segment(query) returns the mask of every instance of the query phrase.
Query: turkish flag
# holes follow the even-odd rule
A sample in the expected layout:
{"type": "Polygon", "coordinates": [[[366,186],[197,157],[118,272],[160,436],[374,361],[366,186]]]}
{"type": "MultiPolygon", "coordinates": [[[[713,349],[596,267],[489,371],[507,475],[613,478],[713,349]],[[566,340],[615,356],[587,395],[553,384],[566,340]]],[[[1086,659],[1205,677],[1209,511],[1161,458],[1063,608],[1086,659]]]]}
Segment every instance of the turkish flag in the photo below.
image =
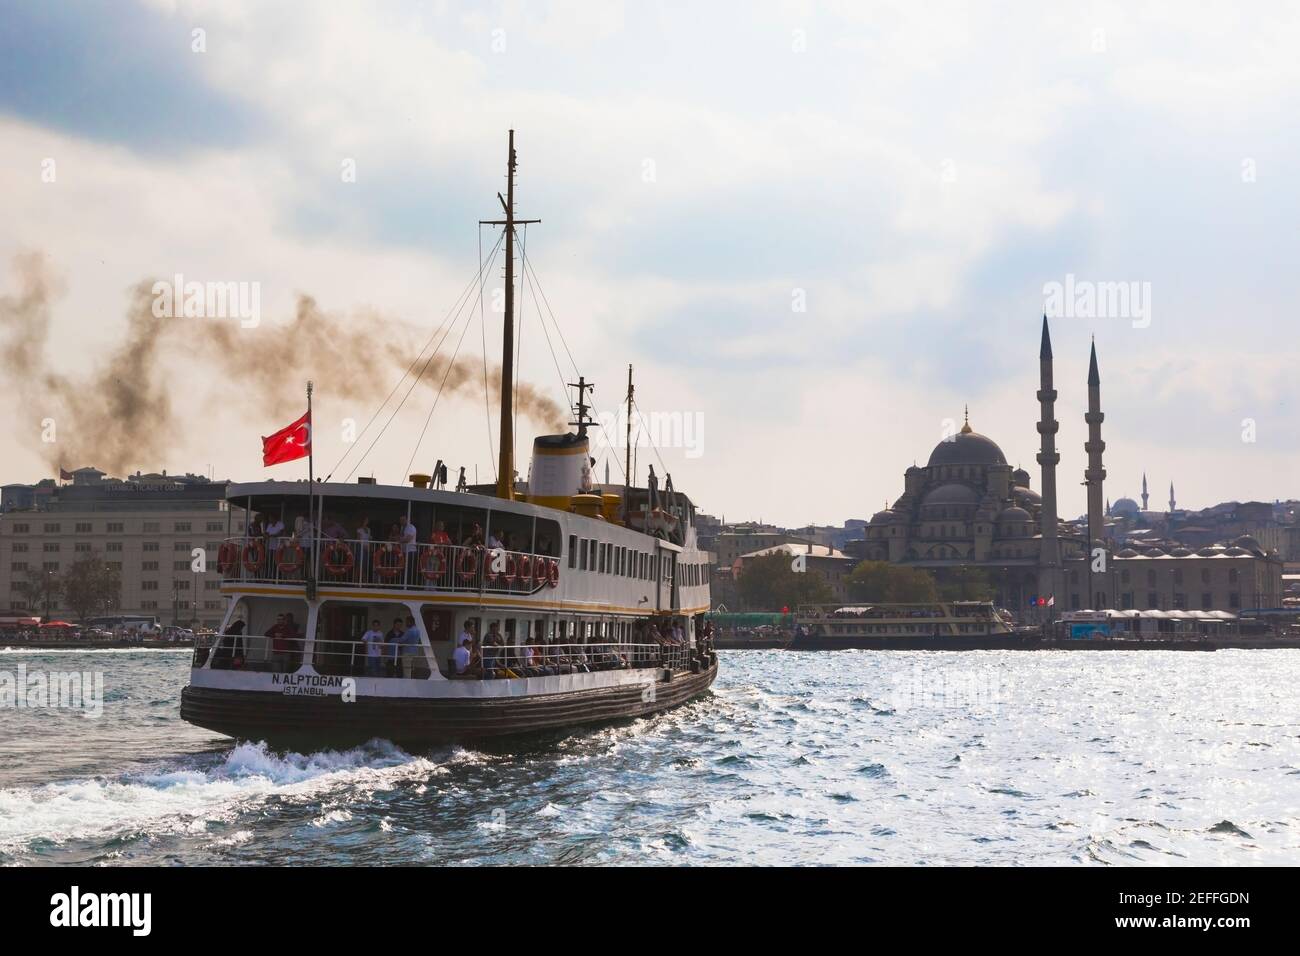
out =
{"type": "Polygon", "coordinates": [[[310,411],[293,423],[269,436],[263,437],[263,461],[265,467],[307,457],[311,451],[311,425],[310,411]]]}

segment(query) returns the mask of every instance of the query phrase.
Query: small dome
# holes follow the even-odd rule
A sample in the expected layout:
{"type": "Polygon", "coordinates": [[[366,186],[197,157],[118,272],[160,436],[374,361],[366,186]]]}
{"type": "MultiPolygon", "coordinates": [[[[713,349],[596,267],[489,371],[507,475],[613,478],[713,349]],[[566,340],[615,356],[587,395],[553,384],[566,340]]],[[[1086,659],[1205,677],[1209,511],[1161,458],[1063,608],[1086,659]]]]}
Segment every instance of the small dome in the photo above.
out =
{"type": "Polygon", "coordinates": [[[891,522],[895,513],[892,509],[885,509],[874,514],[870,520],[869,524],[873,525],[880,524],[887,524],[891,522]]]}
{"type": "Polygon", "coordinates": [[[1137,517],[1140,513],[1140,508],[1137,502],[1130,498],[1126,497],[1122,497],[1114,502],[1112,506],[1112,514],[1117,516],[1130,517],[1137,517]]]}
{"type": "Polygon", "coordinates": [[[1205,546],[1196,551],[1196,555],[1204,557],[1211,557],[1219,554],[1223,552],[1223,548],[1216,546],[1205,546]]]}
{"type": "Polygon", "coordinates": [[[1131,548],[1125,548],[1116,553],[1115,557],[1122,558],[1135,558],[1139,556],[1138,552],[1131,548]]]}
{"type": "Polygon", "coordinates": [[[1227,556],[1231,556],[1235,557],[1240,556],[1246,556],[1250,554],[1249,550],[1234,545],[1225,549],[1222,553],[1227,556]]]}
{"type": "Polygon", "coordinates": [[[1164,550],[1158,547],[1153,547],[1148,549],[1144,552],[1147,557],[1160,557],[1166,554],[1164,550]]]}
{"type": "Polygon", "coordinates": [[[1006,508],[998,515],[998,522],[1027,522],[1032,520],[1029,512],[1018,506],[1013,505],[1006,508]]]}
{"type": "Polygon", "coordinates": [[[1041,503],[1041,495],[1027,487],[1017,486],[1012,488],[1012,496],[1018,501],[1022,502],[1026,501],[1034,503],[1041,503]]]}
{"type": "Polygon", "coordinates": [[[978,504],[979,496],[970,486],[954,482],[940,485],[927,493],[923,500],[923,505],[941,505],[950,504],[973,505],[978,504]]]}
{"type": "Polygon", "coordinates": [[[1027,489],[1030,483],[1030,475],[1026,470],[1018,468],[1012,472],[1012,481],[1014,485],[1023,487],[1027,489]]]}
{"type": "Polygon", "coordinates": [[[1235,547],[1253,550],[1258,550],[1262,551],[1262,547],[1256,538],[1250,535],[1241,535],[1231,542],[1235,547]]]}
{"type": "Polygon", "coordinates": [[[1169,554],[1174,557],[1188,557],[1192,555],[1192,553],[1187,547],[1176,547],[1170,550],[1169,554]]]}

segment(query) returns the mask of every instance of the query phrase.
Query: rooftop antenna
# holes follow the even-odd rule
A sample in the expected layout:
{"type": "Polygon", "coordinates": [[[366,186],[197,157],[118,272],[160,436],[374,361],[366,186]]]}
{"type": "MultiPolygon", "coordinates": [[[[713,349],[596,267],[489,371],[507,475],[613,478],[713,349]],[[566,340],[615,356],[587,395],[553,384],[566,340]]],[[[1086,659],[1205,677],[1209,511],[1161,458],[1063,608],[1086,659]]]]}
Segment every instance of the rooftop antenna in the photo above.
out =
{"type": "Polygon", "coordinates": [[[569,387],[577,389],[577,400],[575,404],[576,412],[576,420],[568,424],[578,427],[578,437],[585,437],[587,433],[587,428],[591,421],[589,413],[590,407],[585,400],[588,390],[594,391],[594,383],[587,383],[584,376],[579,376],[578,383],[567,383],[569,387]]]}

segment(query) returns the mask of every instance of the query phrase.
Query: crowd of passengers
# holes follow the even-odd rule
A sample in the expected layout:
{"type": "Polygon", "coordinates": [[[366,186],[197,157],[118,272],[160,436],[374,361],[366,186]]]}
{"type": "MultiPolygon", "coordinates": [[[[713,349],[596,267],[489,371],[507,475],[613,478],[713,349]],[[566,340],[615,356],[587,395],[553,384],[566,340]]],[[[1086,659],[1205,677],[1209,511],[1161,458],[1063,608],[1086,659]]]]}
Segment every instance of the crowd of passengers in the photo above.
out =
{"type": "MultiPolygon", "coordinates": [[[[685,656],[689,643],[682,621],[642,622],[635,624],[630,646],[604,641],[570,643],[558,637],[520,646],[508,642],[495,621],[490,623],[487,634],[480,639],[476,622],[469,620],[463,626],[450,659],[450,677],[490,679],[544,676],[623,668],[658,666],[685,656]]],[[[425,661],[420,632],[413,616],[395,617],[386,632],[376,617],[348,654],[355,661],[364,661],[364,675],[414,678],[425,661]]],[[[291,612],[279,613],[266,634],[272,661],[278,670],[293,670],[300,664],[303,635],[291,612]]],[[[245,621],[239,617],[226,628],[227,637],[217,649],[214,665],[239,670],[245,663],[245,621]]],[[[700,625],[697,643],[702,648],[711,650],[712,626],[707,620],[700,625]]],[[[440,640],[437,617],[429,620],[431,642],[440,640]]]]}
{"type": "Polygon", "coordinates": [[[496,621],[490,624],[487,634],[480,639],[474,622],[468,621],[458,636],[451,660],[451,677],[489,679],[543,676],[660,665],[675,656],[684,657],[688,647],[688,638],[680,621],[637,624],[629,647],[600,640],[589,644],[569,643],[558,637],[538,644],[514,645],[507,643],[496,621]]]}
{"type": "MultiPolygon", "coordinates": [[[[373,526],[369,516],[360,516],[348,527],[334,514],[325,512],[319,536],[309,517],[301,513],[292,518],[290,527],[282,517],[254,514],[248,524],[246,534],[248,541],[258,540],[263,544],[265,573],[275,576],[279,567],[278,555],[280,548],[293,541],[301,549],[303,560],[294,573],[301,575],[314,561],[314,549],[319,542],[324,549],[333,541],[345,546],[352,555],[352,569],[348,576],[364,582],[393,584],[397,577],[409,584],[419,583],[423,577],[419,564],[419,550],[422,545],[449,546],[554,555],[553,543],[547,535],[539,534],[534,548],[529,535],[496,529],[486,532],[480,523],[472,522],[455,540],[442,520],[434,521],[428,541],[420,541],[416,525],[408,516],[389,522],[385,532],[382,521],[373,526]],[[396,574],[376,571],[376,553],[383,548],[401,550],[400,570],[396,574]]],[[[329,568],[322,567],[322,575],[330,576],[329,568]]]]}

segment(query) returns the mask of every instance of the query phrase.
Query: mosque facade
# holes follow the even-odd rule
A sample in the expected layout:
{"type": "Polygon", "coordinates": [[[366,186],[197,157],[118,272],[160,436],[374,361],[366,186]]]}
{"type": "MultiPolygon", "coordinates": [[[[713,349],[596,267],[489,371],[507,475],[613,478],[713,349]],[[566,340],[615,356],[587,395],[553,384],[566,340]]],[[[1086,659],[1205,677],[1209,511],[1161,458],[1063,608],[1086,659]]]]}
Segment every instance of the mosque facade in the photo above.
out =
{"type": "MultiPolygon", "coordinates": [[[[912,465],[904,474],[904,491],[893,504],[872,516],[865,531],[864,558],[930,569],[941,582],[953,569],[976,567],[987,573],[997,604],[1015,610],[1026,620],[1036,620],[1062,610],[1096,608],[1240,610],[1281,606],[1281,558],[1249,537],[1198,549],[1119,546],[1110,537],[1115,511],[1138,512],[1137,503],[1125,498],[1108,507],[1104,495],[1105,470],[1099,371],[1094,343],[1089,358],[1084,481],[1087,491],[1087,517],[1076,524],[1060,520],[1057,504],[1057,471],[1061,458],[1056,446],[1054,363],[1048,323],[1044,316],[1040,344],[1038,491],[1033,490],[1028,471],[1011,467],[996,441],[973,430],[967,417],[961,430],[936,444],[925,466],[912,465]]],[[[1148,496],[1143,478],[1143,509],[1148,496]]]]}

